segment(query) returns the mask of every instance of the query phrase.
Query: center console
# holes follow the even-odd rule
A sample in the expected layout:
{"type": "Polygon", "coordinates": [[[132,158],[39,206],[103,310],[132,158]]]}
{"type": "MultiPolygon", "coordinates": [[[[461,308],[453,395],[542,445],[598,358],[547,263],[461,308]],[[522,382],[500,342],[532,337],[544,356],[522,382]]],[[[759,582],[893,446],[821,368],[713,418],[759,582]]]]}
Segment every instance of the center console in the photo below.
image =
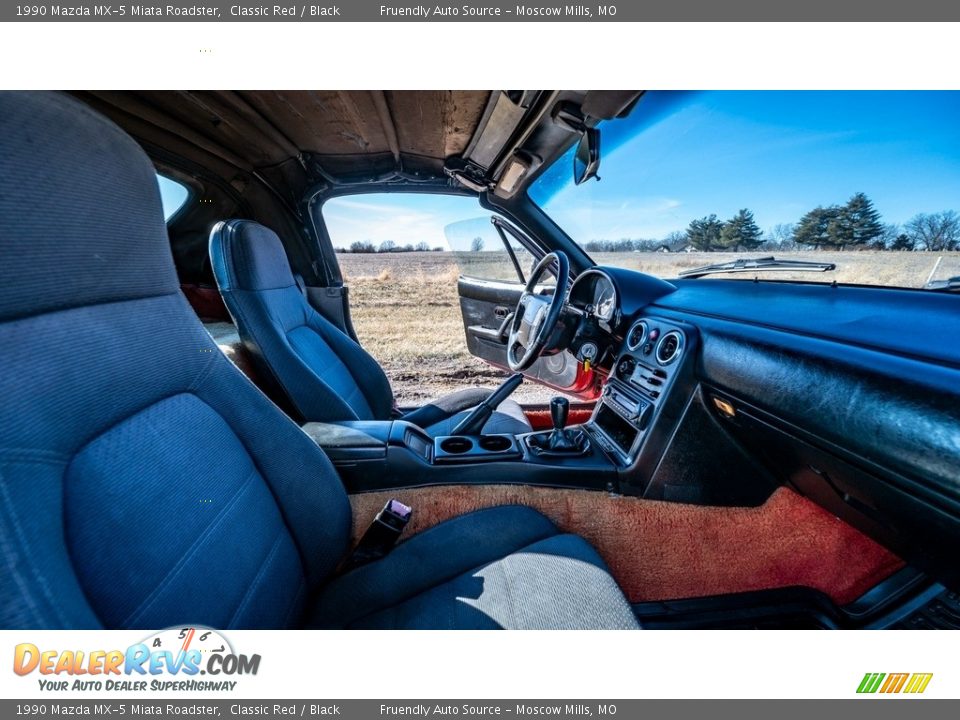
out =
{"type": "Polygon", "coordinates": [[[500,434],[482,435],[452,435],[432,438],[417,426],[403,420],[351,421],[331,423],[309,422],[302,428],[324,451],[335,466],[349,493],[441,484],[521,484],[551,487],[573,487],[604,490],[616,490],[618,481],[617,469],[604,451],[592,443],[585,443],[574,452],[546,452],[528,439],[543,433],[530,433],[517,436],[500,434]]]}
{"type": "Polygon", "coordinates": [[[622,347],[590,422],[587,427],[600,445],[621,465],[630,466],[635,462],[653,428],[662,415],[683,367],[687,351],[693,339],[691,329],[669,321],[651,317],[644,317],[635,321],[628,330],[622,347]]]}
{"type": "Polygon", "coordinates": [[[642,493],[644,479],[657,464],[683,410],[688,393],[674,390],[689,370],[696,334],[691,327],[653,317],[642,317],[631,325],[589,422],[566,428],[567,400],[557,397],[550,406],[554,429],[518,435],[464,432],[433,438],[417,426],[402,420],[308,423],[303,428],[325,452],[335,466],[350,493],[438,484],[519,484],[642,493]]]}

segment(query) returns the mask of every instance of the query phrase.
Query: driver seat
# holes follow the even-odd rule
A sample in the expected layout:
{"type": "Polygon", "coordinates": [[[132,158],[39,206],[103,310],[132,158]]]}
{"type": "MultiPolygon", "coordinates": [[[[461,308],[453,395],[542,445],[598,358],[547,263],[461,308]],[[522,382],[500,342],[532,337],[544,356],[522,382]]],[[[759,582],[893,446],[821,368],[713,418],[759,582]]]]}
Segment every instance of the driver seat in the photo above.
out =
{"type": "MultiPolygon", "coordinates": [[[[211,233],[209,251],[215,279],[244,344],[260,374],[280,388],[306,422],[402,419],[417,425],[433,437],[451,434],[453,428],[493,391],[472,387],[450,394],[401,416],[394,408],[393,392],[382,368],[359,344],[315,310],[308,302],[292,272],[281,241],[273,231],[253,221],[235,219],[216,224],[211,233]]],[[[509,399],[500,404],[482,429],[486,433],[522,434],[533,431],[519,404],[509,399]]]]}

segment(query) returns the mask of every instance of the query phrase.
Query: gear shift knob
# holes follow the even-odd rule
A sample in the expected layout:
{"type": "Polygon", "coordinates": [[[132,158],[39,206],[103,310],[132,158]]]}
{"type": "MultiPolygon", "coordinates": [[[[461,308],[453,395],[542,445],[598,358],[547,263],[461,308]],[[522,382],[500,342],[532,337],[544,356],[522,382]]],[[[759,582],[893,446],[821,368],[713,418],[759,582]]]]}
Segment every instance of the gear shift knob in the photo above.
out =
{"type": "Polygon", "coordinates": [[[553,423],[554,430],[559,431],[565,427],[569,410],[569,401],[563,397],[554,397],[550,403],[551,418],[553,423]]]}

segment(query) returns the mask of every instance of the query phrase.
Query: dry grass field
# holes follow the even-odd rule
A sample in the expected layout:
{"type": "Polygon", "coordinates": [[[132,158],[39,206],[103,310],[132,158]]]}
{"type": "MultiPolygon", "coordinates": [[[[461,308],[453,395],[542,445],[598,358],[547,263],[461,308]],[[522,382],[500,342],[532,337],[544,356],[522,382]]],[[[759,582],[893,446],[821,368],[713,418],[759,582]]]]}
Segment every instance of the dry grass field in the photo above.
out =
{"type": "MultiPolygon", "coordinates": [[[[456,287],[459,274],[501,279],[516,279],[505,255],[497,252],[469,253],[427,252],[390,254],[342,254],[338,256],[350,292],[352,319],[362,344],[382,364],[391,380],[400,405],[413,405],[468,385],[496,386],[506,375],[471,356],[467,353],[456,287]]],[[[960,275],[960,253],[823,252],[776,253],[779,258],[836,262],[838,268],[834,273],[767,273],[764,277],[848,283],[923,287],[938,258],[942,256],[936,277],[940,279],[960,275]]],[[[613,253],[593,255],[597,263],[631,268],[662,277],[673,277],[683,270],[748,255],[728,253],[613,253]]],[[[522,402],[546,402],[554,392],[527,381],[514,396],[522,402]]],[[[748,279],[752,275],[718,276],[748,279]]]]}

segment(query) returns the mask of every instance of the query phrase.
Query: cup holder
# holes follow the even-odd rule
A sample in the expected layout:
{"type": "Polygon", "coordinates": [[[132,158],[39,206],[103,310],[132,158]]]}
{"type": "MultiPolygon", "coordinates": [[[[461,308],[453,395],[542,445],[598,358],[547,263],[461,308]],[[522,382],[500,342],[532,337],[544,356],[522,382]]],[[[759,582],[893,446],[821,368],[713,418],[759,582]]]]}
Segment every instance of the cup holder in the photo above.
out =
{"type": "Polygon", "coordinates": [[[440,449],[449,454],[461,454],[469,452],[474,446],[473,441],[466,437],[455,436],[444,439],[440,444],[440,449]]]}
{"type": "Polygon", "coordinates": [[[433,462],[450,463],[499,462],[523,456],[514,437],[509,435],[469,436],[458,435],[435,438],[433,462]]]}
{"type": "Polygon", "coordinates": [[[512,448],[512,441],[507,437],[495,435],[493,436],[481,436],[479,443],[480,448],[489,452],[502,452],[512,448]]]}

